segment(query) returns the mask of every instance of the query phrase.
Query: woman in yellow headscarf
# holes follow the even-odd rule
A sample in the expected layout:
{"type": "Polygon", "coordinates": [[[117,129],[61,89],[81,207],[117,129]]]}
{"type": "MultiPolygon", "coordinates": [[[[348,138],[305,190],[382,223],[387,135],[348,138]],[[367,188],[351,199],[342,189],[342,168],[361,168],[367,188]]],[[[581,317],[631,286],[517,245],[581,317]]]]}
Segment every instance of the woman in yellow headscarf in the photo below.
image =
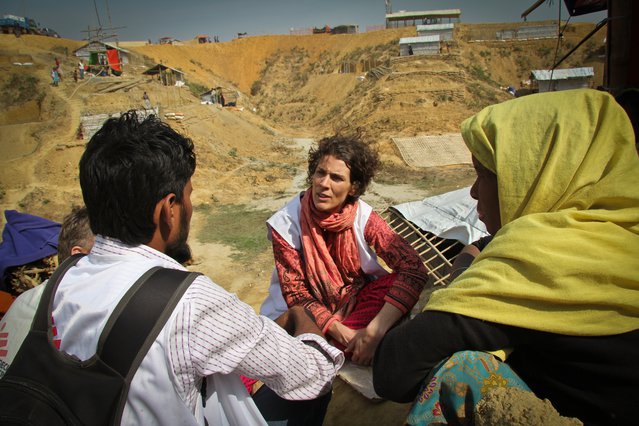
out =
{"type": "Polygon", "coordinates": [[[446,414],[445,397],[435,366],[444,359],[441,370],[464,363],[454,354],[464,351],[494,352],[507,349],[513,351],[504,365],[489,355],[470,352],[461,370],[473,377],[486,377],[474,391],[459,377],[452,392],[474,403],[492,386],[516,385],[530,388],[538,397],[549,399],[562,415],[578,418],[588,424],[628,424],[635,420],[635,403],[639,402],[639,233],[639,164],[630,122],[621,107],[606,93],[585,89],[528,96],[486,108],[462,124],[462,134],[471,153],[478,177],[470,192],[478,201],[478,214],[494,237],[468,268],[449,287],[435,292],[421,315],[388,333],[375,354],[374,385],[379,395],[404,403],[414,399],[428,375],[427,381],[415,406],[429,399],[437,400],[432,406],[445,418],[452,415],[469,420],[473,407],[454,407],[459,411],[446,414]]]}

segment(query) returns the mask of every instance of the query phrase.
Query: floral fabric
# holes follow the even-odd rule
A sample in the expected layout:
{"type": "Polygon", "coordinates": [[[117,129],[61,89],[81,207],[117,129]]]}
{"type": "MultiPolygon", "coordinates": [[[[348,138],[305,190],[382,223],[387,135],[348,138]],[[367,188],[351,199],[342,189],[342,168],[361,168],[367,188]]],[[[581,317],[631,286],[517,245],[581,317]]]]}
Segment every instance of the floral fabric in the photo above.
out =
{"type": "Polygon", "coordinates": [[[496,387],[517,388],[529,391],[531,390],[508,365],[489,353],[473,351],[458,352],[435,367],[432,374],[427,377],[407,417],[406,424],[411,426],[439,424],[444,425],[450,424],[469,425],[474,424],[473,409],[487,391],[496,387]]]}

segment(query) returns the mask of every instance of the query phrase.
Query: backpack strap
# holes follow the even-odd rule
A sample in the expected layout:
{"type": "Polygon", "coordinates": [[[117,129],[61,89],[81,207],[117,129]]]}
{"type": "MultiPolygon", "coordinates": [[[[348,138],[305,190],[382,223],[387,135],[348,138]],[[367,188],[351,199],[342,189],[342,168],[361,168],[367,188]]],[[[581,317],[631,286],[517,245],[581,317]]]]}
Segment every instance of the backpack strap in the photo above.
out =
{"type": "Polygon", "coordinates": [[[189,286],[200,274],[191,272],[158,267],[154,267],[143,274],[127,292],[118,304],[107,322],[98,342],[97,353],[106,364],[120,373],[126,379],[127,385],[131,383],[133,376],[159,333],[172,313],[175,307],[189,286]]]}
{"type": "Polygon", "coordinates": [[[47,282],[39,303],[30,330],[46,332],[49,337],[50,342],[52,338],[52,321],[51,314],[53,306],[53,296],[64,274],[82,258],[86,255],[80,253],[72,256],[64,260],[53,273],[47,282]]]}

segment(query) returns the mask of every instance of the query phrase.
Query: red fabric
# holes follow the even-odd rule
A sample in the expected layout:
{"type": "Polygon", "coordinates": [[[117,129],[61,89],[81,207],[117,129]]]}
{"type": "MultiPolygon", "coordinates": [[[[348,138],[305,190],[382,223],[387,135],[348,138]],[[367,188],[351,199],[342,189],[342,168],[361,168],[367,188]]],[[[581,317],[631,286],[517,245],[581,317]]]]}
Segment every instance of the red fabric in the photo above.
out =
{"type": "MultiPolygon", "coordinates": [[[[376,213],[372,212],[365,226],[364,233],[364,239],[393,272],[397,274],[397,278],[385,296],[385,301],[400,309],[404,314],[408,313],[417,301],[428,277],[427,272],[418,254],[403,238],[396,234],[384,220],[376,213]]],[[[284,299],[289,307],[296,306],[303,306],[311,312],[318,326],[323,330],[328,326],[333,314],[321,294],[317,295],[312,293],[307,283],[303,256],[294,248],[290,246],[276,231],[272,230],[272,240],[275,263],[284,299]]],[[[365,284],[365,276],[361,270],[352,276],[352,280],[358,280],[365,284]]]]}
{"type": "MultiPolygon", "coordinates": [[[[371,282],[364,287],[355,298],[355,304],[352,311],[341,323],[352,330],[358,330],[366,327],[375,317],[380,311],[385,303],[385,298],[389,290],[393,285],[397,278],[397,274],[392,274],[379,278],[378,280],[371,282]]],[[[334,346],[341,350],[345,350],[346,346],[333,339],[329,342],[334,346]]],[[[353,353],[345,353],[348,360],[353,353]]]]}
{"type": "Polygon", "coordinates": [[[120,61],[118,53],[119,52],[115,49],[108,49],[106,52],[107,54],[109,65],[111,68],[117,71],[121,71],[120,61]]]}
{"type": "Polygon", "coordinates": [[[375,317],[380,311],[385,303],[385,297],[389,290],[393,285],[397,278],[397,274],[391,274],[382,277],[375,281],[368,283],[358,294],[355,299],[355,304],[353,309],[349,315],[342,321],[342,324],[354,330],[365,328],[375,317]]]}
{"type": "Polygon", "coordinates": [[[338,319],[348,314],[352,308],[351,295],[357,290],[353,277],[357,276],[361,268],[358,249],[353,226],[358,207],[357,202],[353,204],[345,204],[340,212],[332,213],[327,213],[317,210],[312,199],[311,188],[304,195],[301,201],[301,232],[302,248],[305,260],[304,264],[308,285],[312,294],[316,295],[338,319]]]}
{"type": "Polygon", "coordinates": [[[243,383],[249,394],[250,395],[252,395],[253,385],[259,380],[249,378],[243,375],[240,375],[241,380],[243,383]]]}
{"type": "MultiPolygon", "coordinates": [[[[4,315],[9,309],[9,308],[15,299],[15,297],[9,293],[4,291],[0,291],[0,318],[1,320],[4,315]]],[[[2,347],[1,343],[0,347],[2,347]]]]}

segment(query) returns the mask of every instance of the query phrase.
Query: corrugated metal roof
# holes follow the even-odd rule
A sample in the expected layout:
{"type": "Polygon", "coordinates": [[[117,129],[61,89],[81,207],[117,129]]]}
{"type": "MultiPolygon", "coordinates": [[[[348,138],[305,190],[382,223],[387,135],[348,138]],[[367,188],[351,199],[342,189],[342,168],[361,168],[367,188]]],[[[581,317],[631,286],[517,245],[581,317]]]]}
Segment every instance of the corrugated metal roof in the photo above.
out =
{"type": "Polygon", "coordinates": [[[454,15],[458,16],[461,15],[461,9],[448,9],[444,10],[418,11],[402,11],[385,15],[385,19],[392,19],[414,17],[423,17],[428,16],[432,17],[437,16],[447,16],[454,15]]]}
{"type": "Polygon", "coordinates": [[[442,30],[453,29],[455,24],[451,23],[445,23],[443,24],[437,24],[421,25],[417,25],[417,28],[416,28],[418,32],[423,31],[433,31],[442,30]]]}
{"type": "Polygon", "coordinates": [[[118,47],[114,44],[100,41],[92,41],[75,50],[74,53],[79,51],[80,50],[88,48],[92,46],[100,45],[111,48],[116,49],[127,54],[130,53],[129,51],[120,47],[118,47]]]}
{"type": "Polygon", "coordinates": [[[130,52],[124,49],[119,47],[112,43],[110,43],[104,42],[103,44],[107,46],[121,51],[126,53],[130,53],[130,52]]]}
{"type": "Polygon", "coordinates": [[[580,68],[563,69],[547,70],[533,70],[532,73],[534,80],[545,81],[550,80],[552,76],[552,80],[561,80],[573,78],[594,77],[594,71],[593,67],[582,67],[580,68]]]}
{"type": "Polygon", "coordinates": [[[158,74],[160,70],[169,69],[183,75],[185,75],[185,73],[184,72],[174,68],[168,66],[163,64],[156,64],[156,65],[150,68],[143,72],[143,74],[148,75],[153,75],[158,74]]]}
{"type": "Polygon", "coordinates": [[[428,43],[439,42],[440,40],[440,36],[438,35],[427,35],[429,36],[408,37],[404,38],[400,38],[399,45],[405,44],[409,44],[428,43]]]}

